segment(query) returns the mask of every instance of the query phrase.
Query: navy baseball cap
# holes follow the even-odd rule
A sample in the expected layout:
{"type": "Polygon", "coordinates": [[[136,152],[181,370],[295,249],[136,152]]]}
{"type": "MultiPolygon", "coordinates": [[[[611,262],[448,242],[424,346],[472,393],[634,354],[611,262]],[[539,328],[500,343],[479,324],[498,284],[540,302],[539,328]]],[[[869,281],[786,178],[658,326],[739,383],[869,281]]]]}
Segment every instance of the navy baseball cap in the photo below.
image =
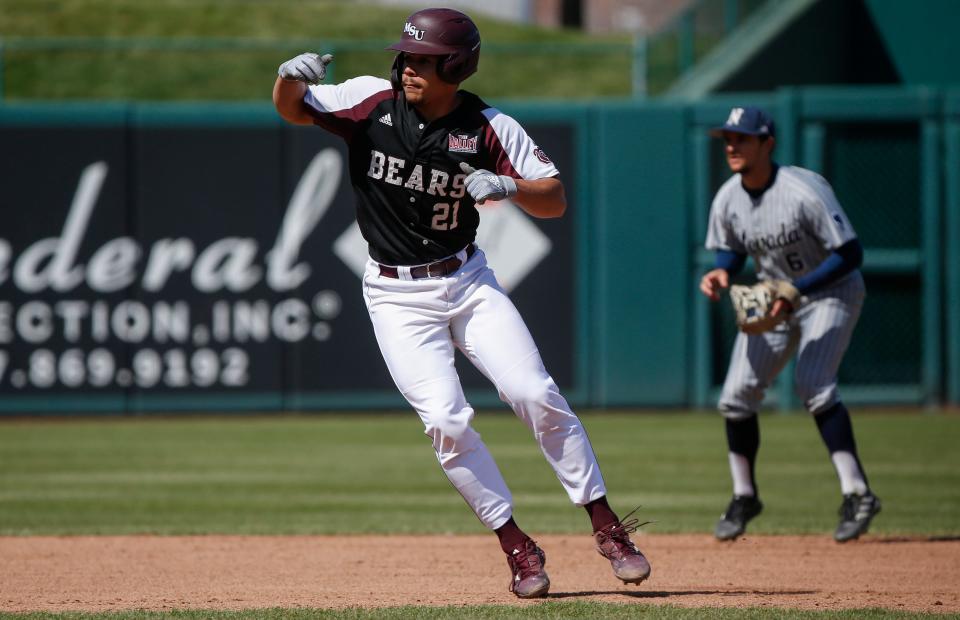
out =
{"type": "Polygon", "coordinates": [[[775,125],[773,119],[763,110],[756,107],[747,106],[732,108],[723,126],[712,128],[709,133],[714,137],[721,137],[725,131],[758,136],[775,136],[775,125]]]}

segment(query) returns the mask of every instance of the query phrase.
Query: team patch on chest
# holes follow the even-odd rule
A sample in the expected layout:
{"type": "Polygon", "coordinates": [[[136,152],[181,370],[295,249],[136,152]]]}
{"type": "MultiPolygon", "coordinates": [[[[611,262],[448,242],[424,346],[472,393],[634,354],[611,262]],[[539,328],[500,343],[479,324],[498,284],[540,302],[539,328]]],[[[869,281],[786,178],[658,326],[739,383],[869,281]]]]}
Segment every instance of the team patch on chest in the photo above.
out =
{"type": "Polygon", "coordinates": [[[474,135],[455,133],[450,133],[448,136],[448,152],[477,154],[478,150],[478,135],[474,135]]]}

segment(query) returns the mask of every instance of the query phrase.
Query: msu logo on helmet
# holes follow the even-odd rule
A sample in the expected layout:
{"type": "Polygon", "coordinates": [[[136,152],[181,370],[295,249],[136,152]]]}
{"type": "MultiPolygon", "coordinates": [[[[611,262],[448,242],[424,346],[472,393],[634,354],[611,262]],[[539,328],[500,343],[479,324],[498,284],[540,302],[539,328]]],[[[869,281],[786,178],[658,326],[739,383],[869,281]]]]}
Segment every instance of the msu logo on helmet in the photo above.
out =
{"type": "Polygon", "coordinates": [[[408,21],[405,25],[403,32],[408,35],[414,37],[418,41],[424,40],[423,39],[425,31],[417,28],[415,25],[408,21]]]}
{"type": "Polygon", "coordinates": [[[399,52],[394,62],[391,78],[394,88],[400,90],[400,76],[403,70],[404,53],[438,56],[437,74],[443,80],[450,83],[460,83],[476,72],[478,66],[481,40],[479,30],[469,16],[459,11],[442,8],[431,8],[418,11],[409,16],[404,25],[400,40],[386,49],[399,52]]]}

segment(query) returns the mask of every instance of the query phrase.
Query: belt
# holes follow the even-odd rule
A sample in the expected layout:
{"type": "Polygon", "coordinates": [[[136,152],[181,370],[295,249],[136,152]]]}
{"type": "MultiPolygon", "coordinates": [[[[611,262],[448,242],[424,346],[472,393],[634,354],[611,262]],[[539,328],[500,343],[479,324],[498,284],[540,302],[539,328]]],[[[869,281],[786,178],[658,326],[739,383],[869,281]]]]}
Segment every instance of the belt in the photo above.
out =
{"type": "MultiPolygon", "coordinates": [[[[379,267],[381,276],[397,279],[408,279],[401,276],[401,270],[409,269],[409,279],[417,279],[447,276],[457,271],[463,263],[458,258],[457,254],[444,259],[430,263],[406,268],[380,264],[379,267]]],[[[466,262],[476,251],[476,245],[472,243],[465,248],[466,262]]]]}

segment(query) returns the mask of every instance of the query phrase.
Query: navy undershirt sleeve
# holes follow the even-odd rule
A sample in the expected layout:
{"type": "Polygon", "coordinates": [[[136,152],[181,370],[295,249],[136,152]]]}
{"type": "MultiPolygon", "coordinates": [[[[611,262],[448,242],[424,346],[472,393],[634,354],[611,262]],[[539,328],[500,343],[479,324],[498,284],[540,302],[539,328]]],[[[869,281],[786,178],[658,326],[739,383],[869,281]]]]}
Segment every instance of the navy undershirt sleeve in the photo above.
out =
{"type": "Polygon", "coordinates": [[[735,276],[744,266],[747,258],[746,254],[742,254],[728,250],[717,250],[715,257],[715,268],[725,269],[731,277],[735,276]]]}
{"type": "Polygon", "coordinates": [[[817,268],[794,281],[795,285],[801,294],[807,294],[822,288],[831,283],[835,282],[861,265],[863,260],[863,247],[857,239],[852,239],[832,252],[817,268]]]}

